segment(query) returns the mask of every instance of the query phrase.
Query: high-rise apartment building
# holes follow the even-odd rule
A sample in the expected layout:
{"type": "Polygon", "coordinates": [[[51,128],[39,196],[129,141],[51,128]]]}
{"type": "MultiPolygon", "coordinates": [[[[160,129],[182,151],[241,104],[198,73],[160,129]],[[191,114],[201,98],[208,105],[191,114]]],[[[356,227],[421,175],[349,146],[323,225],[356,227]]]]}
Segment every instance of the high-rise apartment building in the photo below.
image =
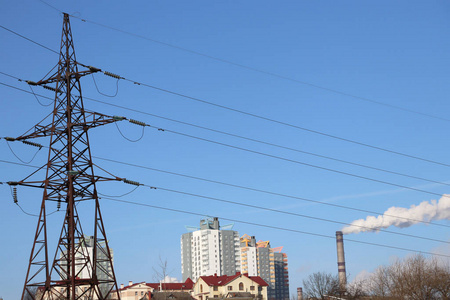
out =
{"type": "Polygon", "coordinates": [[[181,238],[181,252],[182,274],[183,281],[190,277],[194,282],[201,276],[208,276],[216,274],[219,276],[224,275],[234,275],[241,270],[241,260],[239,232],[231,230],[233,225],[224,226],[220,227],[218,218],[208,218],[200,221],[200,227],[187,227],[190,232],[183,234],[181,238]]]}
{"type": "MultiPolygon", "coordinates": [[[[94,236],[87,236],[85,235],[82,241],[79,242],[76,246],[75,258],[77,261],[75,272],[80,279],[92,278],[93,267],[92,264],[93,262],[94,248],[96,244],[94,236]],[[86,257],[89,256],[89,263],[86,264],[86,257]]],[[[97,243],[97,249],[96,253],[97,257],[97,264],[96,273],[98,281],[100,282],[99,287],[103,293],[111,288],[111,283],[100,283],[108,280],[110,278],[112,271],[112,267],[107,257],[105,248],[101,243],[97,243]]],[[[64,253],[61,253],[61,267],[64,268],[68,265],[65,262],[64,253]]],[[[109,248],[112,260],[111,261],[113,264],[113,250],[109,248]]],[[[64,272],[61,272],[61,279],[64,279],[64,272]]]]}
{"type": "Polygon", "coordinates": [[[241,252],[242,272],[247,273],[251,276],[259,276],[267,282],[269,286],[267,292],[269,300],[289,300],[289,287],[288,274],[287,255],[281,252],[283,247],[271,248],[269,241],[260,241],[256,242],[255,236],[250,236],[245,234],[240,238],[241,252]]]}

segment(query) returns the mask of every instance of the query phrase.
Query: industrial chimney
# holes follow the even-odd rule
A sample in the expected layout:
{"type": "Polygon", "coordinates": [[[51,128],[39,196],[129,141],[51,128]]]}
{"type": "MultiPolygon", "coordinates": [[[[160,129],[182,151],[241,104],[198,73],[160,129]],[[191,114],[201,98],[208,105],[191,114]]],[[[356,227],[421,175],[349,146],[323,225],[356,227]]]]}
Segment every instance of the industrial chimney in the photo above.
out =
{"type": "Polygon", "coordinates": [[[346,277],[345,258],[343,240],[343,235],[342,231],[337,231],[336,234],[337,257],[338,270],[340,291],[345,293],[346,289],[346,286],[347,282],[346,277]]]}

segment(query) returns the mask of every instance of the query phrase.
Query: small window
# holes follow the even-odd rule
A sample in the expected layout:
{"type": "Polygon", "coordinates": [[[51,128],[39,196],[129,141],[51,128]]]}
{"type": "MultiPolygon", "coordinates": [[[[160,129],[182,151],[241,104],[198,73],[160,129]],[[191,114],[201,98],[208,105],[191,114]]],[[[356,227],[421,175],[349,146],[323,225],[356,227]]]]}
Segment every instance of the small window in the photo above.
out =
{"type": "Polygon", "coordinates": [[[232,291],[232,286],[228,286],[228,290],[231,291],[232,291]]]}
{"type": "Polygon", "coordinates": [[[218,286],[214,286],[213,289],[214,291],[218,291],[218,286]]]}
{"type": "Polygon", "coordinates": [[[250,290],[254,291],[255,290],[255,286],[250,286],[250,290]]]}
{"type": "Polygon", "coordinates": [[[244,290],[244,285],[241,281],[239,284],[239,290],[242,291],[244,290]]]}
{"type": "Polygon", "coordinates": [[[135,293],[135,296],[139,295],[138,294],[137,290],[135,293]]]}
{"type": "Polygon", "coordinates": [[[200,285],[200,291],[202,294],[203,291],[203,287],[201,283],[200,285]]]}

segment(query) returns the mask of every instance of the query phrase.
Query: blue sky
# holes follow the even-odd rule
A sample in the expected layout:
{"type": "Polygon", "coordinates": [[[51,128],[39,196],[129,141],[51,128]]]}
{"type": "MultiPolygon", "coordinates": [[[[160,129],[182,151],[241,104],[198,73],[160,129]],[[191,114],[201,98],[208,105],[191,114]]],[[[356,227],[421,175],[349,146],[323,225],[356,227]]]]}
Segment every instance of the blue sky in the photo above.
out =
{"type": "MultiPolygon", "coordinates": [[[[58,2],[49,0],[48,4],[72,15],[71,24],[78,61],[153,86],[338,137],[448,164],[449,95],[450,5],[444,1],[221,1],[97,1],[58,2]],[[134,35],[109,29],[96,23],[116,28],[134,35]],[[228,64],[206,56],[233,62],[228,64]]],[[[93,156],[237,185],[382,213],[391,206],[409,207],[450,193],[448,186],[367,169],[212,132],[85,99],[86,109],[112,115],[122,115],[160,127],[268,154],[429,192],[425,193],[319,169],[148,128],[139,142],[127,142],[113,124],[89,131],[93,156]]],[[[121,80],[116,98],[106,97],[98,93],[91,77],[83,77],[82,82],[83,96],[148,113],[300,150],[450,184],[448,167],[393,154],[218,108],[121,80]]],[[[103,199],[101,205],[110,246],[114,249],[117,283],[151,281],[160,256],[168,261],[172,277],[181,278],[179,237],[185,232],[184,225],[198,225],[199,216],[126,204],[103,199]]],[[[367,213],[301,201],[94,159],[95,163],[113,174],[153,186],[287,211],[347,223],[366,217],[367,213]]],[[[342,225],[237,206],[165,191],[142,187],[119,199],[194,212],[206,216],[214,216],[332,236],[342,225]]],[[[37,220],[23,213],[14,203],[8,185],[0,185],[1,208],[0,213],[0,270],[0,298],[19,299],[22,289],[37,220]]],[[[337,272],[335,243],[333,239],[260,227],[236,222],[234,228],[241,234],[255,235],[257,239],[270,240],[273,247],[282,246],[288,255],[291,294],[301,285],[304,278],[316,271],[337,272]]],[[[57,51],[61,36],[62,17],[56,10],[40,1],[4,2],[0,13],[1,25],[57,51]]],[[[24,79],[39,80],[57,63],[58,55],[0,28],[0,71],[24,79]]],[[[1,85],[0,137],[21,135],[46,116],[52,109],[40,105],[32,95],[1,85]]],[[[388,263],[395,257],[405,257],[412,252],[348,242],[344,243],[349,277],[388,263]]],[[[448,244],[380,232],[349,235],[344,238],[427,252],[450,254],[448,244]]],[[[419,224],[408,228],[388,228],[392,231],[450,241],[448,227],[419,224]]],[[[37,213],[42,196],[40,190],[18,187],[19,203],[26,212],[37,213]]],[[[34,169],[0,162],[0,182],[20,180],[34,169]]],[[[119,182],[99,184],[99,192],[110,195],[121,195],[134,188],[119,182]]],[[[116,93],[116,80],[98,73],[95,78],[101,93],[116,93]]],[[[49,240],[54,244],[59,232],[63,215],[59,213],[49,217],[49,240]]],[[[121,121],[118,126],[128,139],[139,139],[142,128],[121,121]]],[[[11,143],[11,147],[20,158],[30,160],[36,150],[20,143],[11,143]]],[[[0,140],[1,161],[19,162],[4,140],[0,140]]],[[[84,232],[91,231],[90,203],[82,203],[84,232]]],[[[28,90],[27,85],[0,73],[0,82],[28,90]]],[[[43,165],[48,154],[42,149],[30,165],[43,165]]],[[[34,92],[52,97],[52,93],[36,87],[34,92]]],[[[435,223],[450,226],[447,219],[435,223]]],[[[37,141],[47,146],[47,139],[37,141]]]]}

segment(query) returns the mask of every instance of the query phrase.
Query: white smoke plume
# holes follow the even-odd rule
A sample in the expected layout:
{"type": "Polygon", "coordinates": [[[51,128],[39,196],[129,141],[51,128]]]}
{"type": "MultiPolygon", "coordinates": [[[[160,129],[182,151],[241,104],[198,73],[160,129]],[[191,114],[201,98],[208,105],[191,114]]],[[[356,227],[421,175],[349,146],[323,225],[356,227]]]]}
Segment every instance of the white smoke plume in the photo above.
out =
{"type": "Polygon", "coordinates": [[[450,220],[450,195],[443,195],[439,201],[435,200],[421,202],[419,205],[411,205],[410,208],[396,207],[391,207],[385,211],[383,215],[376,216],[369,216],[365,219],[360,219],[353,221],[350,225],[343,228],[342,231],[345,234],[364,232],[368,231],[371,232],[377,232],[381,229],[387,228],[391,226],[395,226],[401,228],[405,228],[424,221],[445,220],[443,219],[450,220]]]}

